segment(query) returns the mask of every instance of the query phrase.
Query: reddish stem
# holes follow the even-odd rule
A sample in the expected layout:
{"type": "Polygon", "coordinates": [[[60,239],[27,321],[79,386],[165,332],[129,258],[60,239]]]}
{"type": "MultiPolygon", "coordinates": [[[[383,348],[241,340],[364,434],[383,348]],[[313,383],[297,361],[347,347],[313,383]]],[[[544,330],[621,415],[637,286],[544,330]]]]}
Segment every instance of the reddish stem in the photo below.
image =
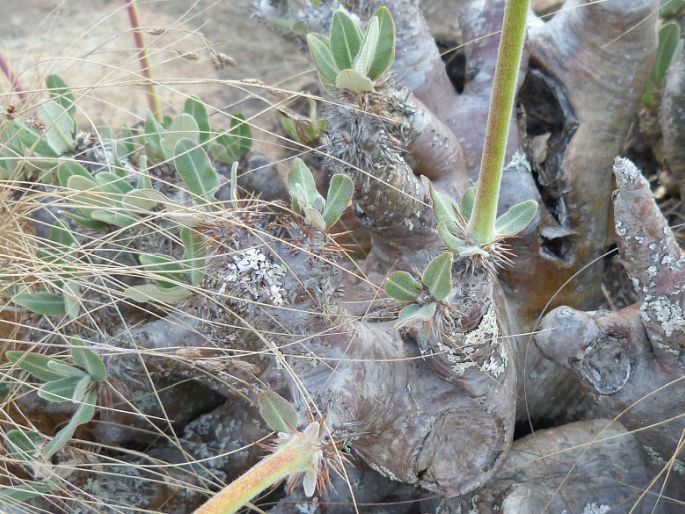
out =
{"type": "Polygon", "coordinates": [[[143,36],[140,27],[138,12],[135,0],[125,0],[131,28],[132,26],[135,45],[138,51],[138,58],[141,70],[141,74],[147,79],[146,88],[146,93],[148,105],[153,114],[159,122],[162,118],[159,104],[151,74],[151,68],[144,43],[143,36]]]}
{"type": "Polygon", "coordinates": [[[0,68],[9,80],[11,89],[15,91],[22,101],[25,101],[28,95],[15,74],[7,61],[1,53],[0,56],[0,68]]]}

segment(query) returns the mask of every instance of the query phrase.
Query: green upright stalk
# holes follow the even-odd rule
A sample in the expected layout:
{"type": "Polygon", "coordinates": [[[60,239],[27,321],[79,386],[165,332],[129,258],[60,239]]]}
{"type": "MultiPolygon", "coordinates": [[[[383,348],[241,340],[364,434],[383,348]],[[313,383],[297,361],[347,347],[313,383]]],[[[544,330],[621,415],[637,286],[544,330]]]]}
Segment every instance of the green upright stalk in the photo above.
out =
{"type": "Polygon", "coordinates": [[[475,203],[468,229],[469,234],[476,244],[483,245],[491,243],[495,237],[495,223],[510,122],[515,101],[518,73],[522,55],[530,0],[507,0],[505,10],[486,131],[475,203]]]}

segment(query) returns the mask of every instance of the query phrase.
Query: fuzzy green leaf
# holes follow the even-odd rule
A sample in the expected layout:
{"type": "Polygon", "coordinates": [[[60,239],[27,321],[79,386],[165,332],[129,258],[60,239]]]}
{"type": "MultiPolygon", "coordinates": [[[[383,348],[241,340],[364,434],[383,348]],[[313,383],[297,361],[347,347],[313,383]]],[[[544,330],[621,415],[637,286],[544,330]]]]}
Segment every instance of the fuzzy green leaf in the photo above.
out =
{"type": "Polygon", "coordinates": [[[514,236],[522,231],[532,222],[536,215],[538,205],[535,200],[528,200],[513,206],[496,219],[495,231],[498,236],[514,236]]]}
{"type": "Polygon", "coordinates": [[[259,405],[260,415],[270,428],[276,432],[283,433],[291,433],[298,427],[298,418],[297,413],[293,406],[286,400],[276,393],[270,390],[266,390],[259,394],[259,405]]]}
{"type": "Polygon", "coordinates": [[[111,172],[101,172],[94,176],[95,181],[98,185],[98,190],[116,195],[117,200],[118,199],[118,195],[127,193],[133,190],[133,187],[123,178],[111,172]]]}
{"type": "Polygon", "coordinates": [[[126,228],[139,222],[140,218],[134,215],[123,212],[115,208],[116,209],[100,209],[94,210],[89,214],[92,219],[123,228],[126,228]]]}
{"type": "Polygon", "coordinates": [[[72,160],[59,160],[58,165],[58,180],[61,187],[67,188],[69,179],[73,176],[80,176],[87,179],[94,180],[91,174],[84,166],[77,162],[72,160]]]}
{"type": "Polygon", "coordinates": [[[139,164],[137,185],[137,189],[153,189],[153,186],[149,171],[147,164],[147,155],[141,155],[139,160],[139,164]]]}
{"type": "Polygon", "coordinates": [[[43,440],[42,436],[37,432],[29,430],[15,429],[10,429],[5,435],[7,448],[13,458],[24,458],[24,459],[33,457],[37,451],[38,447],[42,444],[43,440]]]}
{"type": "Polygon", "coordinates": [[[163,288],[175,288],[178,282],[182,282],[185,275],[185,265],[173,258],[163,255],[140,254],[139,259],[145,270],[153,275],[149,278],[163,288]],[[164,277],[169,280],[163,280],[164,277]],[[175,282],[168,282],[170,280],[175,282]]]}
{"type": "Polygon", "coordinates": [[[44,355],[32,352],[14,351],[9,351],[4,354],[10,362],[16,363],[18,367],[29,373],[39,379],[46,381],[58,379],[64,376],[54,371],[48,367],[48,363],[54,360],[44,355]]]}
{"type": "Polygon", "coordinates": [[[373,13],[373,18],[377,18],[379,22],[379,32],[378,41],[375,54],[372,62],[368,70],[367,75],[371,80],[376,81],[388,70],[394,61],[395,53],[396,28],[392,17],[387,7],[382,6],[373,13]]]}
{"type": "Polygon", "coordinates": [[[50,229],[48,239],[55,245],[51,245],[58,249],[65,250],[78,245],[78,242],[67,224],[62,220],[57,219],[52,225],[50,229]]]}
{"type": "Polygon", "coordinates": [[[395,329],[403,328],[420,321],[426,322],[430,322],[435,314],[437,306],[437,304],[433,302],[425,305],[413,304],[407,306],[402,309],[399,314],[398,319],[394,326],[395,329]]]}
{"type": "Polygon", "coordinates": [[[446,299],[452,288],[452,276],[451,269],[454,255],[450,252],[444,252],[430,262],[424,271],[422,278],[422,282],[427,286],[430,293],[437,301],[442,301],[446,299]]]}
{"type": "Polygon", "coordinates": [[[44,383],[38,391],[38,396],[47,401],[55,403],[60,403],[70,401],[74,395],[74,391],[79,381],[87,375],[83,375],[77,376],[66,377],[44,383]]]}
{"type": "Polygon", "coordinates": [[[186,288],[182,287],[164,288],[154,284],[144,284],[142,285],[127,288],[123,293],[125,297],[137,302],[158,302],[168,304],[174,304],[182,302],[193,295],[192,291],[186,288]]]}
{"type": "Polygon", "coordinates": [[[54,359],[47,363],[48,368],[58,373],[63,377],[83,377],[86,373],[82,370],[58,360],[54,359]]]}
{"type": "Polygon", "coordinates": [[[340,70],[336,64],[330,46],[329,39],[320,34],[314,33],[307,34],[307,41],[313,61],[321,77],[330,84],[335,83],[336,77],[340,70]]]}
{"type": "Polygon", "coordinates": [[[70,212],[64,212],[64,215],[79,224],[83,226],[92,230],[103,230],[108,226],[104,223],[82,215],[70,212]]]}
{"type": "Polygon", "coordinates": [[[165,196],[160,192],[153,189],[134,189],[134,190],[126,194],[122,197],[121,204],[123,208],[138,209],[144,211],[152,211],[157,205],[165,203],[167,200],[165,196]]]}
{"type": "Polygon", "coordinates": [[[66,314],[71,320],[75,320],[79,315],[81,307],[81,292],[79,284],[76,282],[70,280],[64,282],[63,289],[63,296],[66,314]]]}
{"type": "Polygon", "coordinates": [[[190,283],[195,286],[201,285],[204,279],[205,267],[205,258],[206,252],[203,243],[203,237],[198,232],[186,227],[180,229],[180,234],[184,247],[183,260],[185,261],[184,266],[186,267],[190,283]]]}
{"type": "Polygon", "coordinates": [[[354,189],[353,182],[350,177],[342,174],[336,174],[331,179],[327,195],[325,207],[323,213],[323,217],[326,227],[329,228],[336,224],[346,208],[351,205],[351,201],[354,189]]]}
{"type": "Polygon", "coordinates": [[[305,205],[303,209],[304,213],[304,220],[305,224],[313,227],[323,232],[326,230],[326,224],[322,215],[319,211],[313,208],[305,205]]]}
{"type": "Polygon", "coordinates": [[[343,89],[358,93],[369,92],[373,91],[373,84],[371,80],[354,69],[346,69],[338,73],[335,82],[335,87],[338,89],[343,89]]]}
{"type": "Polygon", "coordinates": [[[187,99],[184,104],[183,112],[192,116],[197,124],[199,131],[199,141],[203,144],[209,140],[210,136],[210,125],[208,113],[203,103],[198,99],[200,98],[194,96],[187,99]]]}
{"type": "Polygon", "coordinates": [[[662,85],[668,69],[672,63],[677,58],[683,47],[683,42],[681,39],[681,32],[680,25],[674,20],[663,25],[659,31],[659,43],[656,58],[654,62],[651,74],[651,80],[658,86],[662,85]]]}
{"type": "Polygon", "coordinates": [[[71,346],[70,351],[71,356],[74,362],[85,370],[94,381],[101,382],[105,380],[107,375],[107,371],[104,363],[101,357],[91,349],[84,346],[82,341],[81,341],[73,337],[70,341],[71,346]]]}
{"type": "Polygon", "coordinates": [[[46,78],[46,85],[49,91],[50,97],[64,108],[72,119],[74,119],[76,114],[76,103],[74,95],[71,92],[64,81],[58,75],[52,74],[46,78]]]}
{"type": "Polygon", "coordinates": [[[369,70],[374,60],[379,41],[379,18],[376,17],[372,17],[367,24],[363,37],[362,43],[356,58],[353,64],[353,69],[361,75],[365,77],[368,77],[369,70]]]}
{"type": "Polygon", "coordinates": [[[685,11],[685,0],[660,0],[660,11],[659,13],[662,18],[674,18],[678,16],[682,12],[680,11],[685,11]]]}
{"type": "Polygon", "coordinates": [[[420,283],[415,280],[410,274],[404,271],[398,271],[390,274],[387,279],[384,288],[385,292],[391,297],[399,301],[406,302],[415,301],[418,297],[423,288],[420,283]]]}
{"type": "Polygon", "coordinates": [[[213,199],[214,194],[220,185],[220,180],[219,176],[213,168],[204,149],[195,142],[189,139],[181,139],[176,145],[174,152],[174,164],[184,183],[193,194],[208,201],[213,199]]]}
{"type": "Polygon", "coordinates": [[[461,239],[453,234],[449,229],[447,224],[443,221],[438,223],[437,229],[441,239],[447,248],[457,254],[461,254],[461,252],[466,246],[466,242],[461,239]]]}
{"type": "Polygon", "coordinates": [[[49,459],[69,442],[77,428],[82,424],[89,422],[94,417],[97,399],[97,392],[95,388],[91,388],[87,393],[83,401],[77,408],[68,424],[60,430],[46,446],[42,452],[44,459],[49,459]]]}
{"type": "Polygon", "coordinates": [[[75,124],[73,119],[69,114],[66,109],[56,102],[50,101],[40,105],[38,109],[38,115],[45,125],[45,137],[47,143],[56,155],[61,155],[74,149],[76,144],[73,137],[75,129],[75,124]]]}
{"type": "Polygon", "coordinates": [[[333,15],[331,22],[329,39],[330,43],[330,48],[336,64],[339,69],[346,69],[351,68],[361,46],[362,38],[362,34],[354,20],[345,12],[341,10],[337,10],[333,15]]]}
{"type": "Polygon", "coordinates": [[[238,160],[245,155],[251,150],[252,142],[252,133],[250,125],[247,123],[244,115],[240,113],[236,113],[231,119],[229,133],[236,145],[237,143],[237,148],[233,149],[234,160],[238,160]]]}
{"type": "Polygon", "coordinates": [[[165,159],[161,144],[161,140],[162,136],[165,132],[163,126],[158,123],[155,117],[152,113],[148,113],[144,129],[144,143],[146,156],[153,162],[158,162],[165,159]]]}
{"type": "Polygon", "coordinates": [[[459,209],[455,202],[445,194],[439,191],[430,182],[430,193],[432,200],[432,209],[435,217],[438,222],[445,222],[446,224],[457,223],[461,223],[458,214],[459,209]]]}
{"type": "Polygon", "coordinates": [[[301,159],[297,158],[292,169],[289,174],[288,179],[288,188],[293,200],[293,207],[296,212],[303,212],[304,206],[310,206],[318,210],[323,208],[325,204],[325,200],[318,192],[312,173],[306,165],[301,159]]]}
{"type": "Polygon", "coordinates": [[[461,203],[459,207],[459,211],[466,221],[470,220],[472,213],[476,195],[476,186],[472,186],[466,190],[462,199],[461,203]]]}
{"type": "Polygon", "coordinates": [[[186,113],[180,113],[173,121],[169,127],[168,131],[161,136],[160,142],[165,159],[169,160],[176,156],[175,150],[177,143],[183,139],[187,139],[193,142],[195,147],[199,145],[199,128],[197,123],[191,115],[186,113]]]}
{"type": "Polygon", "coordinates": [[[43,496],[51,491],[55,486],[55,484],[51,482],[46,481],[42,482],[37,482],[23,483],[20,485],[8,487],[9,486],[0,486],[0,505],[4,504],[19,503],[27,501],[33,498],[43,496]]]}
{"type": "Polygon", "coordinates": [[[13,303],[21,306],[35,313],[47,316],[65,316],[66,310],[63,296],[50,293],[46,291],[41,292],[23,293],[16,295],[12,298],[13,303]]]}

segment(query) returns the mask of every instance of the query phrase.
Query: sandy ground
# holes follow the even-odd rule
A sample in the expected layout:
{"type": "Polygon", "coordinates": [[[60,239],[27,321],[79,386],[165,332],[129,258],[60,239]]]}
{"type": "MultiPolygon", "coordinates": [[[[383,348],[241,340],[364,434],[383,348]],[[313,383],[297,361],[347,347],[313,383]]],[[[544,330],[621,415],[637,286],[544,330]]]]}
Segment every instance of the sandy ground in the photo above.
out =
{"type": "MultiPolygon", "coordinates": [[[[231,113],[241,111],[253,116],[254,127],[268,131],[261,135],[255,134],[256,139],[269,140],[268,132],[274,125],[272,105],[282,99],[260,87],[246,87],[239,80],[253,79],[289,90],[297,90],[314,80],[314,74],[306,56],[297,45],[283,40],[250,16],[250,0],[138,0],[141,24],[148,32],[144,34],[163,110],[172,114],[180,109],[188,94],[197,95],[211,107],[231,113]],[[236,59],[237,67],[216,71],[209,58],[208,45],[236,59]]],[[[139,83],[141,76],[124,0],[0,0],[3,14],[0,18],[0,50],[18,75],[24,88],[35,92],[25,106],[31,106],[44,99],[44,78],[51,73],[58,73],[80,97],[80,122],[82,126],[104,119],[113,126],[136,123],[147,109],[145,90],[139,83]]],[[[19,103],[17,97],[11,94],[8,81],[0,74],[0,103],[5,106],[19,103]]],[[[227,118],[220,112],[214,112],[216,126],[227,125],[227,118]]]]}

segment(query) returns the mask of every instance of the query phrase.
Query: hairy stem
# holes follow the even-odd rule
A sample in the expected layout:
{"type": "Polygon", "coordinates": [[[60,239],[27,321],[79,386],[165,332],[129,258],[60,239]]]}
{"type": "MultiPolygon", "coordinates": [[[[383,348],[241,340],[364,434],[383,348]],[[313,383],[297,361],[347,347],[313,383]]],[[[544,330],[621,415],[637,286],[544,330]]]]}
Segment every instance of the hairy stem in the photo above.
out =
{"type": "Polygon", "coordinates": [[[138,58],[142,74],[146,80],[146,94],[148,105],[153,114],[158,121],[162,120],[161,111],[158,98],[155,91],[155,86],[152,78],[150,66],[140,27],[138,12],[135,0],[125,0],[130,24],[133,31],[134,42],[138,52],[138,58]]]}
{"type": "Polygon", "coordinates": [[[312,440],[307,433],[295,432],[289,441],[272,454],[254,466],[195,511],[195,514],[232,514],[244,506],[253,498],[266,489],[280,482],[291,474],[302,473],[311,469],[315,452],[319,451],[318,441],[312,440]]]}
{"type": "Polygon", "coordinates": [[[495,234],[495,222],[509,129],[515,98],[518,73],[523,51],[529,0],[509,0],[506,5],[496,67],[478,183],[473,215],[469,224],[469,233],[477,244],[487,244],[493,241],[495,234]]]}

